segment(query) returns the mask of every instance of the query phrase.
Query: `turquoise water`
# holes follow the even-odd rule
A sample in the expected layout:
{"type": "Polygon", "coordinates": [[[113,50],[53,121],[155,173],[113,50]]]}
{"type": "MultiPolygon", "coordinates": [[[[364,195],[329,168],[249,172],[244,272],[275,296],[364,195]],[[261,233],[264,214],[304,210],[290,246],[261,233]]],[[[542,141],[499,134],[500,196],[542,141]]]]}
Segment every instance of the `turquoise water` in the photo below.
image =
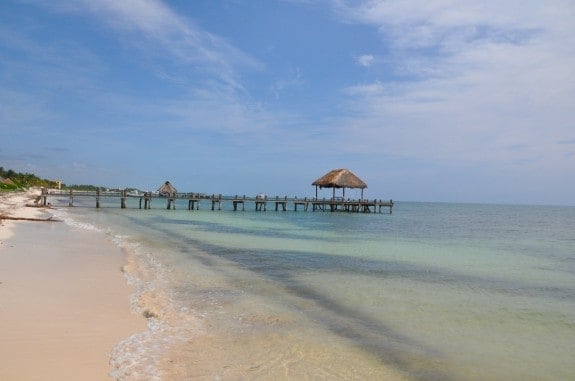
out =
{"type": "Polygon", "coordinates": [[[153,210],[137,210],[135,204],[122,211],[114,204],[97,210],[92,207],[63,208],[77,224],[106,231],[128,254],[127,276],[139,291],[133,301],[134,309],[148,317],[150,330],[119,343],[112,359],[119,379],[275,379],[543,380],[575,379],[575,207],[560,207],[411,203],[397,203],[392,214],[352,214],[323,212],[187,211],[183,200],[176,210],[166,210],[156,203],[153,210]]]}

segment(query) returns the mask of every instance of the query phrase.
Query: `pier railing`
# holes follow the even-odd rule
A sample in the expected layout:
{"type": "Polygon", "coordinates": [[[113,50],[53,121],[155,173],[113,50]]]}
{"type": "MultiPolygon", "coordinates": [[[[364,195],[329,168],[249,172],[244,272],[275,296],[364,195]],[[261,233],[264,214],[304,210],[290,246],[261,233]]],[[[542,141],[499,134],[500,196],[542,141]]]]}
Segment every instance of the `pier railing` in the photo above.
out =
{"type": "Polygon", "coordinates": [[[119,199],[121,208],[127,208],[127,199],[138,199],[139,209],[150,209],[152,205],[152,200],[164,200],[167,204],[165,209],[176,209],[176,200],[188,200],[187,210],[200,210],[200,204],[211,204],[211,210],[222,210],[222,203],[230,203],[234,211],[245,210],[246,204],[250,203],[255,206],[255,211],[267,211],[268,205],[272,206],[275,211],[288,211],[288,205],[293,207],[294,211],[302,210],[307,212],[311,207],[311,211],[328,211],[332,212],[341,211],[351,213],[382,213],[382,209],[388,209],[391,215],[394,204],[393,200],[328,198],[301,198],[288,196],[271,198],[264,196],[248,197],[244,195],[227,196],[213,194],[209,195],[198,193],[185,193],[161,194],[149,192],[103,191],[79,191],[71,190],[67,191],[49,190],[44,189],[35,202],[41,205],[48,205],[48,197],[68,197],[68,206],[74,206],[74,198],[94,198],[96,208],[100,208],[101,199],[119,199]]]}

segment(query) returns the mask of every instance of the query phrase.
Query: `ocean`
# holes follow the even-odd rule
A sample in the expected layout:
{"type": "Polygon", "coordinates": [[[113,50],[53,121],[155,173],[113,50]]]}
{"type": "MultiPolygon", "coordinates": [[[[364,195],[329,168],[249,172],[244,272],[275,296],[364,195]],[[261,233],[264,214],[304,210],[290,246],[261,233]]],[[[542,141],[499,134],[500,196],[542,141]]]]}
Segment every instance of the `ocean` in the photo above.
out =
{"type": "Polygon", "coordinates": [[[221,211],[211,211],[205,202],[200,210],[188,211],[186,199],[178,201],[177,210],[166,210],[163,201],[156,201],[151,210],[137,210],[136,200],[129,200],[128,209],[120,209],[117,199],[96,210],[92,199],[81,206],[67,209],[67,198],[55,203],[58,215],[79,228],[103,231],[126,251],[127,263],[122,270],[136,291],[132,301],[133,310],[147,317],[149,329],[119,342],[112,354],[112,375],[120,380],[284,380],[575,380],[575,207],[495,205],[397,202],[391,214],[352,214],[336,212],[258,212],[251,210],[233,212],[229,204],[221,211]]]}

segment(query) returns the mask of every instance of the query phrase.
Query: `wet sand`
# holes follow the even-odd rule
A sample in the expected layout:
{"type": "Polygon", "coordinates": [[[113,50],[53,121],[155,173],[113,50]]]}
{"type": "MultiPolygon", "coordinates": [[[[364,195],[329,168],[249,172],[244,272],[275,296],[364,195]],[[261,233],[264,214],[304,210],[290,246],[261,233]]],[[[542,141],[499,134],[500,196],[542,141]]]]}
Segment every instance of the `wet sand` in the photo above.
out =
{"type": "MultiPolygon", "coordinates": [[[[122,252],[105,234],[73,228],[61,222],[35,222],[2,220],[0,227],[0,343],[0,380],[108,380],[110,353],[116,344],[132,334],[146,330],[145,319],[130,310],[130,296],[133,292],[121,271],[125,258],[122,252]]],[[[2,194],[0,201],[0,213],[14,216],[37,217],[47,217],[46,212],[35,208],[21,208],[31,197],[25,194],[10,195],[2,194]]]]}

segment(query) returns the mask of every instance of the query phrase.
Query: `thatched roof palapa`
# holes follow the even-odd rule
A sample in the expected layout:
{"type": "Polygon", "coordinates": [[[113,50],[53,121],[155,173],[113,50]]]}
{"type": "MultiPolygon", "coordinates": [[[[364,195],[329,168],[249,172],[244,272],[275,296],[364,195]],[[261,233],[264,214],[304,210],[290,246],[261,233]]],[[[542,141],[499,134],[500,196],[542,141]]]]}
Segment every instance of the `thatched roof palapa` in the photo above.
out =
{"type": "Polygon", "coordinates": [[[325,175],[318,179],[313,182],[312,185],[318,186],[321,188],[360,188],[362,189],[367,188],[367,184],[350,171],[346,169],[336,169],[329,172],[325,175]]]}
{"type": "Polygon", "coordinates": [[[168,181],[166,181],[157,191],[161,196],[172,197],[177,193],[177,189],[168,181]]]}
{"type": "Polygon", "coordinates": [[[362,199],[363,197],[363,189],[367,188],[367,184],[354,174],[347,169],[336,169],[329,172],[323,176],[313,182],[312,185],[316,186],[316,199],[317,197],[317,187],[324,188],[333,188],[334,190],[333,194],[335,199],[335,188],[343,188],[343,195],[345,198],[345,188],[358,188],[362,190],[362,199]]]}

